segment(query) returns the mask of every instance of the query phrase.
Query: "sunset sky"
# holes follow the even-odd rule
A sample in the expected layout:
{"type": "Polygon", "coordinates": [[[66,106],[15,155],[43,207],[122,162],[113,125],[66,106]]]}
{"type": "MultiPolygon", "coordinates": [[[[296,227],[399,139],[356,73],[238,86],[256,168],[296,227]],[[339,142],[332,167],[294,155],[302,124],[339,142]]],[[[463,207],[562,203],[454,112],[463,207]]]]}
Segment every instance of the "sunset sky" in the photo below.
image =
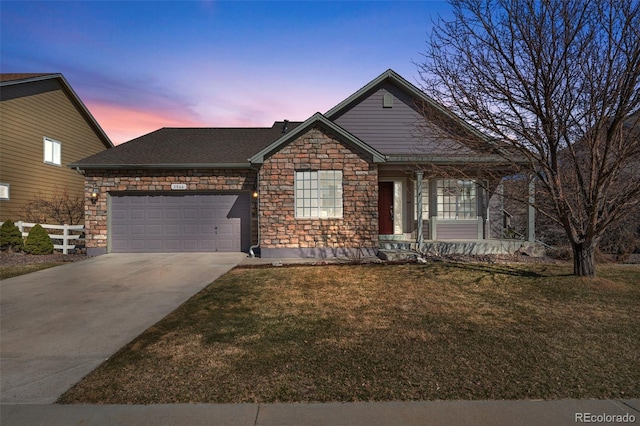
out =
{"type": "Polygon", "coordinates": [[[162,127],[208,127],[271,126],[276,119],[304,120],[317,111],[325,112],[390,67],[414,84],[419,80],[415,62],[420,62],[433,18],[448,17],[449,5],[438,1],[351,1],[312,2],[306,1],[269,2],[231,1],[4,1],[0,1],[0,68],[3,73],[26,72],[62,73],[116,145],[162,127]]]}

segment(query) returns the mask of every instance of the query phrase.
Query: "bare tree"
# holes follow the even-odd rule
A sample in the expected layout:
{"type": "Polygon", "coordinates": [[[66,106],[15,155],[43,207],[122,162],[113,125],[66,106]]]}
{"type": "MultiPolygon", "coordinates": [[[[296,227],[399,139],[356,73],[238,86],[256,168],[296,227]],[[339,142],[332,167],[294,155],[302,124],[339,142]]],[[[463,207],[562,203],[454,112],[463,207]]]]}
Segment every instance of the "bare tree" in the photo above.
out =
{"type": "Polygon", "coordinates": [[[38,223],[46,223],[76,225],[84,221],[84,198],[79,194],[71,194],[65,189],[60,192],[54,194],[50,196],[46,196],[42,194],[35,195],[24,207],[24,216],[27,221],[38,223]]]}
{"type": "Polygon", "coordinates": [[[516,170],[534,175],[545,196],[536,201],[537,210],[562,226],[571,244],[574,256],[574,274],[582,276],[595,276],[594,254],[599,241],[609,225],[640,205],[640,131],[640,2],[629,0],[487,0],[452,0],[454,19],[436,21],[419,69],[424,90],[478,130],[491,138],[499,148],[494,153],[511,162],[516,170]]]}

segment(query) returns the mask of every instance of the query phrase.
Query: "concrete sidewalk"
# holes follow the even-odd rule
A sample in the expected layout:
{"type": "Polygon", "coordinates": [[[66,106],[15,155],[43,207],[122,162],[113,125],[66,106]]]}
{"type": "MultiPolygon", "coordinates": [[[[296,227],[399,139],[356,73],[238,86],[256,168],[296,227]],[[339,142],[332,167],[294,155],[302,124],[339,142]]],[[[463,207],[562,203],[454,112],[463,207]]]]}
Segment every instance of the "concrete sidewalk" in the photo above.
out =
{"type": "Polygon", "coordinates": [[[0,422],[3,426],[60,425],[200,425],[263,426],[286,425],[326,426],[424,425],[535,426],[541,425],[556,426],[586,423],[591,424],[640,424],[640,400],[628,400],[489,401],[455,401],[354,403],[300,404],[186,404],[164,405],[0,405],[0,422]]]}

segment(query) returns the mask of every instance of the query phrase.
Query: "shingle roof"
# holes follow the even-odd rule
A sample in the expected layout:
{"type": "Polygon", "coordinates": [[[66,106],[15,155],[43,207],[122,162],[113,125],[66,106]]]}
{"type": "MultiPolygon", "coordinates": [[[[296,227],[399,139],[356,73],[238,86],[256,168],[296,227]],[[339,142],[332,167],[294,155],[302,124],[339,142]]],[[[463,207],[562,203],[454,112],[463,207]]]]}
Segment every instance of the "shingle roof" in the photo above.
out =
{"type": "Polygon", "coordinates": [[[28,79],[51,75],[57,75],[54,73],[2,73],[0,76],[0,82],[4,82],[11,81],[28,79]]]}
{"type": "Polygon", "coordinates": [[[373,162],[384,162],[385,158],[382,154],[336,124],[330,121],[324,116],[318,112],[304,122],[298,125],[295,130],[283,134],[271,144],[250,158],[251,163],[263,163],[265,158],[281,148],[281,147],[302,134],[312,127],[319,125],[339,135],[343,141],[361,151],[371,156],[373,162]]]}
{"type": "MultiPolygon", "coordinates": [[[[284,122],[275,122],[271,128],[163,128],[107,150],[73,163],[69,167],[92,168],[125,168],[138,167],[142,168],[219,167],[249,167],[249,158],[283,135],[284,122]]],[[[288,122],[289,131],[298,126],[301,122],[288,122]]]]}

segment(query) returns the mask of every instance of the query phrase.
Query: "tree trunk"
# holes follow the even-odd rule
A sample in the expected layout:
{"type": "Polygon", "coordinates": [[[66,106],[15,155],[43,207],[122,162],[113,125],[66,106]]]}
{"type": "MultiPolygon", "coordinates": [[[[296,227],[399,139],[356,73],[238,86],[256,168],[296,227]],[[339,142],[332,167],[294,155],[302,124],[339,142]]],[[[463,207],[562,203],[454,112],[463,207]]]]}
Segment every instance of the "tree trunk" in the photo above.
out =
{"type": "Polygon", "coordinates": [[[581,244],[573,244],[574,274],[578,276],[592,277],[596,277],[595,264],[595,254],[596,244],[579,243],[581,244]]]}

